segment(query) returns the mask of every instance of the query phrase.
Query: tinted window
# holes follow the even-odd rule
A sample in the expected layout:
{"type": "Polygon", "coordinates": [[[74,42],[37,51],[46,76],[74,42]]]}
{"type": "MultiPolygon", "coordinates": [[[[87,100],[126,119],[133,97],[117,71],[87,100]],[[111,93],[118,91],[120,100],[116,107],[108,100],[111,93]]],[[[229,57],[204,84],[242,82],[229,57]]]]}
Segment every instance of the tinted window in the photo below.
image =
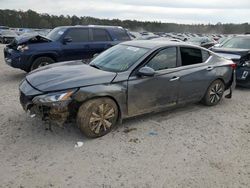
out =
{"type": "Polygon", "coordinates": [[[202,58],[202,54],[200,49],[190,48],[180,48],[182,61],[182,66],[184,66],[196,64],[201,63],[203,62],[202,58]]]}
{"type": "Polygon", "coordinates": [[[203,62],[208,61],[206,60],[210,57],[210,53],[208,51],[202,50],[202,58],[203,62]]]}
{"type": "Polygon", "coordinates": [[[172,48],[169,48],[162,50],[155,55],[149,62],[147,65],[147,66],[152,68],[156,71],[171,68],[175,68],[176,66],[176,62],[177,58],[176,57],[177,53],[176,52],[176,48],[174,47],[170,47],[172,48]]]}
{"type": "Polygon", "coordinates": [[[96,41],[109,41],[111,40],[109,35],[106,30],[102,29],[93,29],[93,40],[96,41]]]}
{"type": "Polygon", "coordinates": [[[70,29],[66,36],[66,37],[70,37],[72,38],[72,42],[84,42],[89,41],[89,33],[88,29],[80,29],[74,28],[76,29],[70,29]]]}
{"type": "Polygon", "coordinates": [[[124,41],[130,40],[130,38],[127,33],[124,29],[116,29],[118,30],[114,30],[114,32],[116,36],[117,40],[124,41]]]}

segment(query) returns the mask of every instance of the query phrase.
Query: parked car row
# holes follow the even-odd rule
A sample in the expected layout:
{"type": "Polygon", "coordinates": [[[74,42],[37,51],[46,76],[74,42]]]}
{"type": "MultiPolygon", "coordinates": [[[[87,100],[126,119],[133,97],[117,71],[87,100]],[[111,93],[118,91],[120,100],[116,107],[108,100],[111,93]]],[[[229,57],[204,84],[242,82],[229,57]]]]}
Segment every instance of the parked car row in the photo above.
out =
{"type": "MultiPolygon", "coordinates": [[[[29,34],[38,34],[44,36],[45,36],[52,30],[50,29],[42,29],[26,28],[12,28],[5,26],[0,26],[0,32],[6,30],[4,31],[9,31],[10,33],[10,30],[13,34],[13,31],[16,36],[17,36],[29,34]]],[[[1,41],[0,41],[0,43],[5,43],[1,41]]]]}
{"type": "Polygon", "coordinates": [[[1,30],[0,33],[0,43],[5,44],[7,44],[11,42],[18,36],[14,31],[10,30],[1,30]]]}
{"type": "Polygon", "coordinates": [[[201,102],[209,107],[218,104],[223,97],[231,98],[236,78],[238,85],[250,86],[249,66],[250,36],[245,35],[227,38],[221,45],[208,49],[200,47],[211,41],[204,37],[195,37],[198,39],[185,42],[179,39],[165,36],[155,37],[151,36],[130,41],[130,33],[122,27],[112,26],[66,26],[55,28],[45,37],[38,35],[27,35],[15,38],[4,50],[5,62],[13,67],[32,72],[27,75],[20,85],[20,102],[24,110],[34,116],[39,116],[44,120],[62,125],[69,120],[76,120],[78,126],[85,135],[92,138],[103,136],[112,130],[116,124],[127,118],[147,113],[159,111],[188,103],[201,102]]]}

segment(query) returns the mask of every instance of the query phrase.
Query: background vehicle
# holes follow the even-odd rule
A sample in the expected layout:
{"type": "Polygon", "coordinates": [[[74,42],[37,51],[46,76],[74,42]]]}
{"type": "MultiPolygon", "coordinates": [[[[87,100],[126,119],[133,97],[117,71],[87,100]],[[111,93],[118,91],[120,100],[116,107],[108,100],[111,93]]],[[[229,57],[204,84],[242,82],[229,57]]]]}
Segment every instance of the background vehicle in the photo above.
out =
{"type": "Polygon", "coordinates": [[[237,85],[245,87],[250,87],[250,35],[239,35],[241,36],[236,36],[231,38],[224,42],[221,46],[216,48],[217,47],[212,48],[211,50],[226,58],[233,60],[237,65],[236,73],[237,85]]]}
{"type": "Polygon", "coordinates": [[[12,42],[18,35],[13,31],[11,30],[1,30],[0,33],[0,43],[3,43],[4,44],[12,42]]]}
{"type": "Polygon", "coordinates": [[[5,30],[9,30],[9,27],[5,26],[0,26],[0,31],[5,30]]]}
{"type": "Polygon", "coordinates": [[[45,37],[35,34],[20,36],[5,48],[4,51],[5,59],[6,63],[15,68],[19,68],[28,72],[42,66],[57,62],[73,60],[78,60],[82,59],[87,60],[92,58],[94,54],[99,53],[123,41],[131,40],[125,29],[115,26],[65,26],[63,27],[58,27],[54,29],[45,37]]]}
{"type": "Polygon", "coordinates": [[[189,39],[186,41],[192,44],[200,46],[208,49],[209,48],[215,45],[217,43],[211,39],[207,37],[194,37],[189,39]]]}
{"type": "Polygon", "coordinates": [[[27,76],[20,86],[20,102],[25,110],[30,110],[32,114],[39,114],[43,117],[61,123],[65,122],[70,117],[77,118],[78,125],[85,135],[92,137],[97,137],[105,135],[113,128],[117,121],[120,121],[125,118],[156,111],[182,104],[201,101],[208,106],[212,106],[219,103],[225,90],[231,88],[233,81],[235,64],[230,60],[222,58],[207,50],[180,42],[138,41],[130,41],[115,46],[102,53],[93,60],[89,65],[83,64],[79,61],[62,63],[56,65],[52,65],[36,70],[27,76]]]}

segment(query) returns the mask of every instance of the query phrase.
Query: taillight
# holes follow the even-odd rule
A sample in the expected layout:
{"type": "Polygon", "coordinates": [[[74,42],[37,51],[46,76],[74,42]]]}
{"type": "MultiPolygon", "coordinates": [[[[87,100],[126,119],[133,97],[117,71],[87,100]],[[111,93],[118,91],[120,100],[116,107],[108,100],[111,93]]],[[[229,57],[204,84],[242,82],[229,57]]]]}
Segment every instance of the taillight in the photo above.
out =
{"type": "Polygon", "coordinates": [[[230,63],[230,67],[233,67],[231,68],[235,70],[237,68],[237,64],[236,63],[232,63],[231,65],[230,63]]]}

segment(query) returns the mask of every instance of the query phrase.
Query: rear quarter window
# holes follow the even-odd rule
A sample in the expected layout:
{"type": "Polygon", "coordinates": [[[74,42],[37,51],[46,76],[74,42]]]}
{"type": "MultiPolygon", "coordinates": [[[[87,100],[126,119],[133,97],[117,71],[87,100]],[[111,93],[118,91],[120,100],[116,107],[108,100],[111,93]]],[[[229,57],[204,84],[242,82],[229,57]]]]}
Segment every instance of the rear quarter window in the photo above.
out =
{"type": "Polygon", "coordinates": [[[202,50],[202,58],[203,62],[206,62],[209,57],[210,57],[210,53],[208,51],[202,50]]]}
{"type": "Polygon", "coordinates": [[[186,66],[191,65],[198,64],[203,62],[202,53],[200,49],[196,48],[185,47],[181,47],[180,49],[182,62],[182,66],[186,66]]]}

